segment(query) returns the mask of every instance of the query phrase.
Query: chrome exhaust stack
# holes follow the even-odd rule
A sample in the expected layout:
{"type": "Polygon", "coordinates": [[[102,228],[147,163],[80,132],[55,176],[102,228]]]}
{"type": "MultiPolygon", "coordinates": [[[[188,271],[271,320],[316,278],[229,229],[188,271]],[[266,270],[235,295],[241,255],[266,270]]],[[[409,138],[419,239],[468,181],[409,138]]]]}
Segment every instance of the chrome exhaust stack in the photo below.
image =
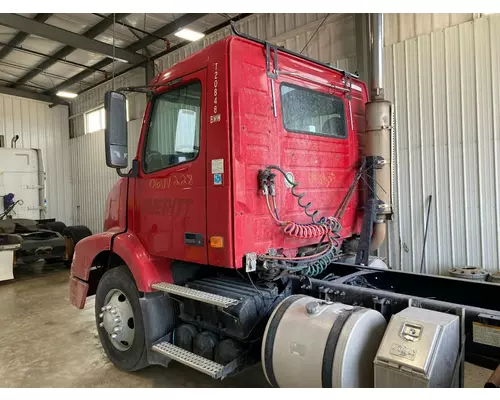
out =
{"type": "Polygon", "coordinates": [[[375,215],[370,251],[374,251],[382,244],[385,239],[387,229],[385,225],[387,221],[392,219],[392,172],[391,141],[392,103],[384,99],[383,74],[383,43],[384,35],[383,14],[370,14],[371,38],[371,85],[370,102],[366,103],[365,116],[365,142],[364,157],[373,156],[377,165],[375,191],[375,215]]]}

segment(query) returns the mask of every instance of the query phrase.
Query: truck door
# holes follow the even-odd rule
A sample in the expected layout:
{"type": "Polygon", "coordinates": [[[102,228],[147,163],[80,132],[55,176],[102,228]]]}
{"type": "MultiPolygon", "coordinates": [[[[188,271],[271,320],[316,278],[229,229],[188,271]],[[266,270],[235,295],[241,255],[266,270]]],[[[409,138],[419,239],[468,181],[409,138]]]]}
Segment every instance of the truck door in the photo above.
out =
{"type": "Polygon", "coordinates": [[[134,228],[140,240],[150,255],[207,264],[206,212],[206,99],[204,87],[206,80],[206,69],[183,77],[178,84],[153,98],[145,134],[141,141],[141,148],[139,152],[140,170],[135,191],[134,228]]]}

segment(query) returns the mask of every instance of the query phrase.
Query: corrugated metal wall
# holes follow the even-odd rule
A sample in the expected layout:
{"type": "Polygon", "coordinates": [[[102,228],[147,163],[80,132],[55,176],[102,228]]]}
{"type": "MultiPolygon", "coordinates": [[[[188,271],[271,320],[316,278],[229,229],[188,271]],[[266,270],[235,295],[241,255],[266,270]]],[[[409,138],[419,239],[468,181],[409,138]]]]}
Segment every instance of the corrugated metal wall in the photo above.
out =
{"type": "MultiPolygon", "coordinates": [[[[144,69],[139,68],[116,78],[114,82],[110,81],[93,89],[83,93],[71,102],[70,132],[71,138],[77,137],[85,134],[85,124],[84,120],[86,112],[104,104],[104,96],[105,92],[116,88],[128,86],[139,86],[145,84],[145,78],[144,69]]],[[[129,104],[129,120],[142,119],[146,104],[146,99],[145,95],[131,92],[128,96],[129,104]]]]}
{"type": "Polygon", "coordinates": [[[426,269],[428,273],[443,274],[451,267],[468,265],[481,266],[493,271],[500,270],[500,210],[498,157],[500,153],[498,131],[500,124],[500,16],[489,16],[385,47],[385,75],[386,97],[394,103],[396,124],[396,181],[395,220],[391,225],[389,240],[384,250],[392,267],[410,271],[420,271],[424,232],[429,196],[432,196],[426,252],[426,269]]]}
{"type": "Polygon", "coordinates": [[[46,177],[45,187],[47,204],[46,218],[55,218],[69,225],[73,225],[72,214],[72,201],[69,144],[68,106],[49,107],[47,103],[4,95],[0,95],[0,135],[5,135],[5,146],[10,147],[12,137],[16,134],[20,137],[16,144],[16,148],[32,148],[41,149],[46,177]]]}
{"type": "Polygon", "coordinates": [[[449,27],[473,20],[475,14],[465,13],[441,13],[437,14],[425,13],[415,13],[393,14],[384,14],[384,44],[387,46],[420,36],[444,29],[449,27]]]}
{"type": "MultiPolygon", "coordinates": [[[[115,170],[107,167],[105,162],[104,131],[102,130],[78,137],[70,140],[71,167],[73,184],[72,186],[74,202],[73,213],[75,224],[82,224],[88,226],[94,234],[103,231],[104,212],[108,193],[119,178],[115,170]]],[[[136,120],[128,123],[128,137],[130,154],[135,154],[141,126],[141,120],[136,120]]]]}

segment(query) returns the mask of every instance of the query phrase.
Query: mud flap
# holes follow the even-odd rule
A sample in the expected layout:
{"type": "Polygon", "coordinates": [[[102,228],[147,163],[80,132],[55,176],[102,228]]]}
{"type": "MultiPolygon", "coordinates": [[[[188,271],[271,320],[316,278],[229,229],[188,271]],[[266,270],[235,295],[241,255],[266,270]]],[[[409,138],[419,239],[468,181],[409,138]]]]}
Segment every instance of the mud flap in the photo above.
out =
{"type": "Polygon", "coordinates": [[[147,358],[150,365],[161,365],[166,367],[170,360],[152,351],[152,347],[159,339],[167,337],[171,335],[177,324],[178,306],[169,296],[161,292],[153,292],[151,293],[144,293],[144,296],[139,299],[140,306],[142,311],[146,342],[146,346],[148,350],[147,358]]]}

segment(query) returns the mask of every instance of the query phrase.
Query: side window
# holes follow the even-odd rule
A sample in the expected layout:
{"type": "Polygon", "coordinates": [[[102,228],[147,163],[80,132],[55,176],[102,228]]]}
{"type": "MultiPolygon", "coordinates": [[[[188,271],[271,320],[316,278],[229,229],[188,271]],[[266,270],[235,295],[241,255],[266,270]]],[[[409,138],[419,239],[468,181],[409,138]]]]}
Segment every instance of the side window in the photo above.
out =
{"type": "Polygon", "coordinates": [[[340,138],[347,138],[347,131],[345,109],[343,100],[336,96],[289,84],[282,84],[280,89],[281,97],[283,120],[283,125],[287,131],[301,133],[340,138]]]}
{"type": "MultiPolygon", "coordinates": [[[[95,109],[91,111],[85,112],[85,134],[92,133],[101,130],[105,130],[105,112],[104,105],[100,107],[95,109]]],[[[127,99],[126,107],[127,117],[127,122],[130,121],[129,114],[129,104],[127,99]]]]}
{"type": "Polygon", "coordinates": [[[156,97],[154,101],[146,141],[144,156],[144,172],[150,173],[192,160],[198,157],[200,138],[201,104],[201,82],[195,82],[172,90],[156,97]]]}

